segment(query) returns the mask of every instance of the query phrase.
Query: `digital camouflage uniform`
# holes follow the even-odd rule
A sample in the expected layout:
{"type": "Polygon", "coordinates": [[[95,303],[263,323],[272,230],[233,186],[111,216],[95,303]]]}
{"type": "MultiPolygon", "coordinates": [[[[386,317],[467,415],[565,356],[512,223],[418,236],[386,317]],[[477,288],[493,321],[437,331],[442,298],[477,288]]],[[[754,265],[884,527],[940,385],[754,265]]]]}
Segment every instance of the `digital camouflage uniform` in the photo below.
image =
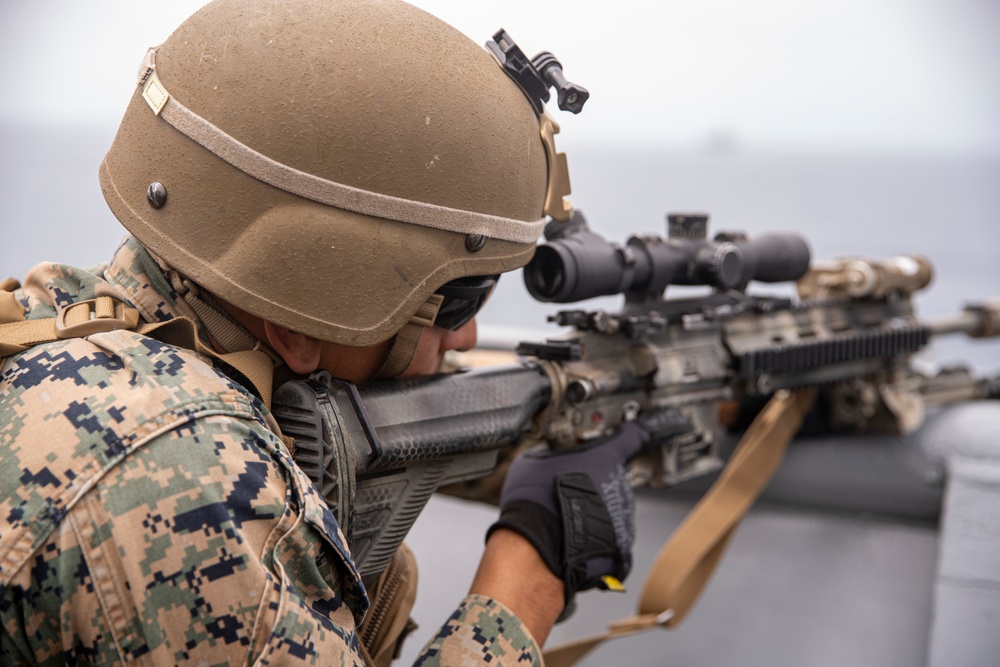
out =
{"type": "MultiPolygon", "coordinates": [[[[211,365],[205,357],[129,331],[114,331],[40,345],[3,361],[0,390],[0,664],[60,664],[136,662],[158,664],[362,665],[356,629],[369,603],[337,522],[267,422],[269,414],[258,398],[211,365]]],[[[30,318],[53,317],[58,307],[106,293],[134,304],[146,321],[161,321],[184,314],[155,260],[135,241],[127,238],[104,273],[51,264],[36,266],[17,295],[30,318]]],[[[538,664],[539,649],[519,620],[497,602],[477,595],[466,598],[422,652],[418,665],[538,664]]]]}

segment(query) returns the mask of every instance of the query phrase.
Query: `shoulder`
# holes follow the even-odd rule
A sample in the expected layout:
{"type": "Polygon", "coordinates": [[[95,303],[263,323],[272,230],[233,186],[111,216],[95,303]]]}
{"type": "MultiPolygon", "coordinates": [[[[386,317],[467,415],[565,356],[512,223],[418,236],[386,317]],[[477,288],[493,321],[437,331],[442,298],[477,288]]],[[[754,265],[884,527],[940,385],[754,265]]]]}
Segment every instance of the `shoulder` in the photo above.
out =
{"type": "Polygon", "coordinates": [[[264,424],[263,407],[251,394],[195,354],[128,331],[116,331],[38,346],[7,360],[0,375],[0,518],[0,568],[8,573],[16,564],[10,554],[29,553],[40,544],[82,494],[122,461],[156,437],[212,417],[237,420],[263,441],[276,441],[264,424]]]}
{"type": "Polygon", "coordinates": [[[216,369],[202,355],[128,331],[114,331],[37,346],[8,360],[0,377],[5,394],[1,409],[12,411],[15,423],[5,425],[0,433],[4,440],[16,443],[30,442],[36,439],[70,441],[75,439],[90,440],[98,428],[104,432],[104,439],[135,440],[176,420],[207,411],[219,411],[245,417],[260,418],[261,405],[244,388],[216,369]],[[41,427],[42,433],[32,431],[32,427],[41,427]]]}

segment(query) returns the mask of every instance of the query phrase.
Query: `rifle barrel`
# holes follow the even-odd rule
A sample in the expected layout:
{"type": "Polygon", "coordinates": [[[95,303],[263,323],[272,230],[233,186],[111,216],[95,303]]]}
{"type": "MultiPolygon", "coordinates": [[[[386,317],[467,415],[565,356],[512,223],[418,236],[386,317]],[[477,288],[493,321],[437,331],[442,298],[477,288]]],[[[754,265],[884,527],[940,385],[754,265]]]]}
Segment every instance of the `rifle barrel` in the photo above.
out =
{"type": "Polygon", "coordinates": [[[940,318],[929,323],[929,327],[933,336],[955,333],[963,333],[974,338],[1000,337],[1000,303],[994,303],[975,304],[967,306],[960,314],[940,318]]]}

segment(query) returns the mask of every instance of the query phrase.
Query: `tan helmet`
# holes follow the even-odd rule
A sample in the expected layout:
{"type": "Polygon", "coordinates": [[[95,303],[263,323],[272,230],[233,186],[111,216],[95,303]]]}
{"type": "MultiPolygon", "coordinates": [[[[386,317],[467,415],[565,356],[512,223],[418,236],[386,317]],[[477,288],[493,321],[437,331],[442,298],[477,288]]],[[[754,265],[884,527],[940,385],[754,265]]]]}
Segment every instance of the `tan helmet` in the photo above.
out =
{"type": "Polygon", "coordinates": [[[100,172],[102,189],[112,211],[133,235],[169,264],[216,295],[257,316],[320,339],[354,347],[383,342],[400,330],[442,285],[459,277],[495,274],[521,267],[531,258],[546,213],[567,216],[568,179],[555,177],[566,157],[554,154],[552,121],[536,112],[523,92],[482,46],[425,12],[397,0],[215,0],[183,23],[162,46],[150,50],[140,72],[140,82],[100,172]]]}

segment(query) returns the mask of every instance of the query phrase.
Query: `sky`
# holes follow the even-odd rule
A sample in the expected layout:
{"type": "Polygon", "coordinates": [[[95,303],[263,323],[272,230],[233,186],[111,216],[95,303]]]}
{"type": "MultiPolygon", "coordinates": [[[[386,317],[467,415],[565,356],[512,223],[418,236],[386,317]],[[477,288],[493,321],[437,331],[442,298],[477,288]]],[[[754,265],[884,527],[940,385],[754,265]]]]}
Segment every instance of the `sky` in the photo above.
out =
{"type": "MultiPolygon", "coordinates": [[[[670,147],[679,150],[960,155],[1000,153],[1000,3],[995,0],[733,0],[664,1],[515,0],[471,2],[460,0],[417,0],[413,2],[482,43],[503,26],[529,55],[548,49],[562,61],[567,77],[591,90],[592,98],[580,116],[556,112],[567,141],[580,143],[670,147]]],[[[129,97],[139,61],[147,47],[162,42],[203,0],[87,0],[1,0],[0,15],[0,121],[31,121],[117,125],[129,97]]]]}

